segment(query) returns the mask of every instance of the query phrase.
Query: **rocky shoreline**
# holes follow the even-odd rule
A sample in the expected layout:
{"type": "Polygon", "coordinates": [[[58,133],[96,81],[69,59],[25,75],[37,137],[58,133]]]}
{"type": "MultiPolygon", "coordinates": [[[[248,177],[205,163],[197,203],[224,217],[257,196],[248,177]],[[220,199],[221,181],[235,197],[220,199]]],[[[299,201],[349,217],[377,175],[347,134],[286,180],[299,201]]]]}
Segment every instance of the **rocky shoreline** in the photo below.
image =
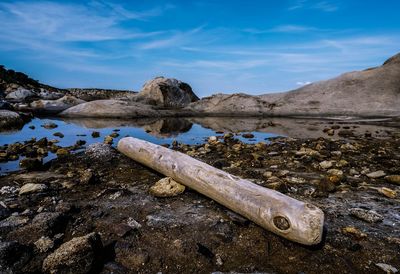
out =
{"type": "MultiPolygon", "coordinates": [[[[311,139],[275,138],[269,143],[246,144],[239,141],[234,134],[227,133],[208,138],[208,142],[193,146],[177,143],[170,147],[230,173],[245,178],[265,187],[274,189],[293,197],[319,206],[326,213],[325,238],[321,244],[310,248],[283,239],[263,229],[190,189],[180,194],[174,193],[163,198],[155,197],[152,187],[162,176],[124,156],[107,144],[91,144],[84,152],[68,153],[73,148],[58,148],[67,151],[45,165],[38,165],[0,177],[1,214],[0,227],[0,265],[7,271],[30,273],[40,272],[75,273],[99,272],[104,273],[172,273],[181,272],[200,273],[221,271],[283,273],[303,272],[308,273],[334,272],[347,273],[384,273],[392,269],[399,269],[398,250],[400,243],[399,225],[400,157],[398,150],[400,139],[397,131],[384,138],[353,136],[346,140],[321,138],[311,139]]],[[[35,145],[46,149],[53,144],[38,140],[35,145]]]]}

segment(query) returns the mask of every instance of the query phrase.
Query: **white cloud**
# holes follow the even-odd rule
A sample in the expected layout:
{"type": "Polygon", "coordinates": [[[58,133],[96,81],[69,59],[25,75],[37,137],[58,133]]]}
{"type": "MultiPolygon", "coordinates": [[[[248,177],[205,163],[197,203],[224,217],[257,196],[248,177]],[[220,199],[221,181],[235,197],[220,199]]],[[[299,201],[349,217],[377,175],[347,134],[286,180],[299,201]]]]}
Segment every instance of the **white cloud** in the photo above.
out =
{"type": "Polygon", "coordinates": [[[326,12],[332,12],[336,11],[340,8],[339,7],[335,2],[331,1],[317,1],[317,2],[310,0],[297,0],[294,4],[289,7],[288,10],[308,9],[313,10],[318,10],[326,12]]]}
{"type": "Polygon", "coordinates": [[[304,81],[299,81],[295,83],[297,84],[296,85],[304,86],[305,85],[311,84],[313,82],[307,81],[302,82],[304,81]]]}

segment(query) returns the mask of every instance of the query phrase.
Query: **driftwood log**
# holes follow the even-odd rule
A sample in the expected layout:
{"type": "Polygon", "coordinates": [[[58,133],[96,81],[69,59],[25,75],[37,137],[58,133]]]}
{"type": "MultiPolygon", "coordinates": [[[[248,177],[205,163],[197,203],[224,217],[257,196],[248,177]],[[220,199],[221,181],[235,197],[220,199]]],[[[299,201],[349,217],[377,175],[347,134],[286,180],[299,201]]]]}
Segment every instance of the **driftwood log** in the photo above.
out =
{"type": "Polygon", "coordinates": [[[187,186],[212,199],[258,224],[262,227],[287,239],[306,245],[318,244],[321,240],[323,228],[324,214],[320,209],[313,205],[295,199],[273,190],[265,188],[220,170],[187,155],[149,142],[131,137],[127,137],[120,140],[117,147],[119,151],[132,159],[176,180],[182,184],[187,186]]]}

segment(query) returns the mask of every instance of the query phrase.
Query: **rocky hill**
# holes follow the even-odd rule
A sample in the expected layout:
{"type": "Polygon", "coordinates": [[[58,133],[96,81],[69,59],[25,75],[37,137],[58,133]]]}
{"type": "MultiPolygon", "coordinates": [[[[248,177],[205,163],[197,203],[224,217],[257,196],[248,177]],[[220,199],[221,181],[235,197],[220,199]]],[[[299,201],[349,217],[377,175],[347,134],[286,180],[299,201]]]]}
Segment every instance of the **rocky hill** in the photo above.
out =
{"type": "Polygon", "coordinates": [[[317,82],[289,92],[254,96],[243,94],[235,94],[231,95],[217,94],[191,104],[188,108],[188,112],[198,112],[209,115],[239,115],[243,116],[254,115],[277,116],[295,116],[299,115],[310,116],[379,116],[400,116],[400,53],[388,59],[382,66],[361,71],[349,72],[329,80],[317,82]]]}

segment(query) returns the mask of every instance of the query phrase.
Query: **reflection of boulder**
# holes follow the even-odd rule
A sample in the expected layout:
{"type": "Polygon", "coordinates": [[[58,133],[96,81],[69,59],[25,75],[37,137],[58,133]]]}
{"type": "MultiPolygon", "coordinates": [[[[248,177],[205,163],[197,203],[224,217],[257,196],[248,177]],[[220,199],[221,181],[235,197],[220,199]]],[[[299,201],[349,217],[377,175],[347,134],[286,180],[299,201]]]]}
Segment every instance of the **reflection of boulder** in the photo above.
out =
{"type": "Polygon", "coordinates": [[[176,136],[180,133],[188,132],[192,127],[192,123],[187,120],[188,119],[178,118],[169,118],[165,119],[160,119],[153,123],[142,127],[150,134],[159,137],[171,137],[176,136]]]}
{"type": "Polygon", "coordinates": [[[163,107],[178,108],[183,107],[187,105],[192,102],[199,100],[199,99],[194,93],[189,85],[176,79],[172,78],[158,77],[145,83],[141,91],[137,96],[137,100],[141,101],[145,103],[159,106],[163,107]]]}

